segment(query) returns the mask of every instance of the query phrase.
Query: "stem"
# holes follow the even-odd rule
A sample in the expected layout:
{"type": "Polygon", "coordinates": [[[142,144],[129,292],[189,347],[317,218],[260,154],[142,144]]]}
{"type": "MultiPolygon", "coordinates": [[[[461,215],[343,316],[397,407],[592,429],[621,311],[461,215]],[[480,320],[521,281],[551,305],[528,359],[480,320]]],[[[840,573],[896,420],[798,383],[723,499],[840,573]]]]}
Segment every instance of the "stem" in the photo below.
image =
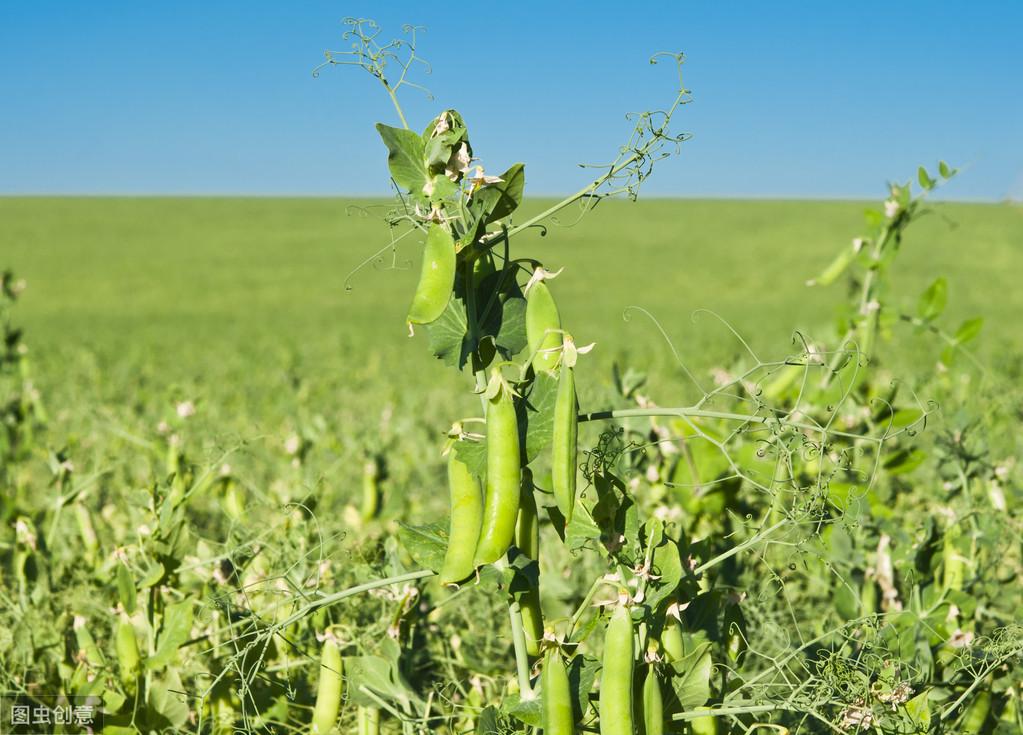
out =
{"type": "Polygon", "coordinates": [[[395,108],[403,127],[408,130],[409,126],[399,103],[394,89],[385,81],[380,80],[387,91],[395,108]]]}
{"type": "Polygon", "coordinates": [[[690,407],[656,407],[652,408],[638,408],[605,410],[578,415],[578,422],[636,417],[651,417],[656,416],[710,418],[739,421],[747,423],[766,424],[774,422],[791,427],[859,440],[877,441],[868,436],[832,430],[825,427],[773,417],[707,410],[690,407]]]}
{"type": "Polygon", "coordinates": [[[524,631],[522,625],[521,611],[518,601],[512,598],[508,605],[516,663],[519,686],[521,692],[520,697],[525,700],[532,698],[533,692],[530,684],[528,655],[526,651],[526,643],[524,631]]]}
{"type": "Polygon", "coordinates": [[[770,535],[775,530],[789,523],[789,521],[783,519],[768,528],[757,533],[745,541],[732,547],[731,549],[715,557],[694,569],[694,574],[700,574],[714,566],[723,562],[770,535]]]}
{"type": "MultiPolygon", "coordinates": [[[[333,604],[347,598],[378,588],[426,578],[433,576],[437,573],[429,569],[425,569],[396,576],[370,581],[321,598],[305,605],[288,618],[278,624],[274,624],[274,628],[285,628],[320,608],[333,604]]],[[[272,612],[278,608],[288,605],[289,601],[284,600],[269,606],[262,611],[264,614],[272,612]]],[[[245,624],[251,624],[251,620],[243,619],[231,623],[223,628],[227,629],[245,624]]]]}
{"type": "Polygon", "coordinates": [[[639,155],[634,153],[622,162],[613,167],[608,173],[592,182],[578,191],[540,213],[520,224],[513,227],[504,233],[504,237],[510,237],[528,228],[533,226],[564,208],[592,193],[612,177],[639,159],[639,155]]]}
{"type": "Polygon", "coordinates": [[[786,709],[785,705],[779,704],[752,704],[748,705],[740,705],[701,710],[693,710],[674,714],[672,720],[690,720],[708,716],[719,717],[717,716],[735,715],[770,712],[786,709]]]}

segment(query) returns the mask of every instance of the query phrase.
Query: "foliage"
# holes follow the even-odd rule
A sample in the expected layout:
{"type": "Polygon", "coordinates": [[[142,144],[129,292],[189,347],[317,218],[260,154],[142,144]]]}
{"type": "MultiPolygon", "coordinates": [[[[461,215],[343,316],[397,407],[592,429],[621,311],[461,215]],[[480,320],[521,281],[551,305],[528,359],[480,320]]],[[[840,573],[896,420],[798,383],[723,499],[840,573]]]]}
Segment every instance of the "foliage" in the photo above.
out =
{"type": "MultiPolygon", "coordinates": [[[[1018,393],[970,351],[982,328],[977,318],[945,324],[953,280],[938,278],[907,308],[895,299],[895,255],[916,244],[908,228],[927,212],[923,195],[955,173],[944,164],[910,184],[892,186],[881,210],[867,214],[867,228],[814,283],[824,287],[848,275],[851,296],[832,339],[798,338],[796,354],[770,361],[738,337],[742,352],[707,383],[669,340],[682,381],[655,381],[631,364],[616,366],[611,389],[581,388],[579,494],[569,523],[551,495],[557,379],[535,366],[526,327],[530,283],[541,276],[554,296],[579,274],[516,253],[527,234],[572,204],[584,213],[612,193],[633,196],[656,162],[685,139],[668,127],[687,94],[680,81],[672,106],[636,116],[633,137],[587,186],[561,203],[518,221],[526,170],[516,163],[496,177],[475,166],[466,123],[456,111],[444,110],[419,134],[406,126],[396,94],[417,62],[414,41],[382,44],[370,21],[352,21],[350,61],[383,82],[404,125],[378,127],[399,198],[385,216],[395,246],[444,229],[457,260],[448,291],[429,293],[425,346],[477,393],[484,415],[457,415],[465,403],[446,396],[407,416],[386,412],[354,430],[315,401],[295,368],[280,399],[292,414],[284,442],[224,436],[202,422],[202,407],[175,388],[162,403],[145,395],[116,417],[86,413],[77,431],[52,431],[11,309],[20,282],[4,274],[3,437],[0,454],[5,522],[0,542],[5,637],[0,637],[3,687],[28,699],[49,694],[90,698],[105,710],[104,732],[307,730],[323,673],[319,653],[336,643],[345,657],[339,731],[524,733],[542,726],[542,660],[565,654],[571,710],[579,727],[599,729],[606,625],[625,608],[634,629],[635,670],[657,672],[670,732],[736,731],[1019,732],[1023,646],[1018,469],[1014,463],[1018,393]],[[448,521],[435,511],[444,479],[438,454],[452,444],[475,475],[488,478],[487,401],[514,392],[522,466],[529,467],[540,511],[539,550],[526,554],[524,540],[454,590],[434,580],[447,547],[448,521]],[[936,367],[916,367],[910,381],[894,380],[886,365],[899,365],[901,330],[912,330],[935,344],[936,367]],[[522,611],[537,588],[546,629],[539,656],[529,654],[522,611]],[[336,478],[356,476],[346,509],[337,506],[336,478]],[[695,400],[658,400],[659,395],[696,395],[695,400]]],[[[559,331],[556,371],[585,365],[590,338],[606,349],[603,333],[575,341],[559,331]]]]}

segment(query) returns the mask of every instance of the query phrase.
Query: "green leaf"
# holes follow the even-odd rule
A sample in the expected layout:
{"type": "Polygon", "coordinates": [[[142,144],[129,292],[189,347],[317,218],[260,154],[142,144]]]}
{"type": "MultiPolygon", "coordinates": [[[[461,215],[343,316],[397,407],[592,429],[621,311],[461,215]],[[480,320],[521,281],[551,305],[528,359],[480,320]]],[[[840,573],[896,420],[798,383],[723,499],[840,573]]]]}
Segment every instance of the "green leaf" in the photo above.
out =
{"type": "Polygon", "coordinates": [[[485,186],[478,190],[473,197],[474,202],[478,203],[482,217],[485,223],[491,223],[504,218],[513,213],[521,203],[523,196],[525,181],[524,164],[516,163],[500,176],[502,182],[485,186]]]}
{"type": "Polygon", "coordinates": [[[932,190],[936,183],[935,180],[930,177],[924,167],[920,166],[918,169],[918,180],[922,188],[926,190],[932,190]]]}
{"type": "Polygon", "coordinates": [[[950,168],[948,164],[943,160],[938,163],[939,169],[939,173],[942,178],[949,179],[956,173],[955,169],[950,168]]]}
{"type": "Polygon", "coordinates": [[[378,123],[376,128],[388,150],[388,165],[391,175],[397,186],[420,195],[427,180],[427,172],[423,139],[415,132],[378,123]]]}
{"type": "Polygon", "coordinates": [[[146,660],[146,667],[151,670],[159,670],[165,667],[173,661],[178,650],[189,638],[193,620],[193,603],[191,599],[168,605],[164,612],[162,625],[157,638],[157,645],[154,654],[146,660]]]}
{"type": "Polygon", "coordinates": [[[525,425],[525,444],[526,464],[530,463],[539,457],[550,443],[553,435],[554,413],[558,387],[558,379],[550,373],[542,372],[535,378],[525,401],[520,402],[522,409],[520,419],[525,425]]]}
{"type": "Polygon", "coordinates": [[[501,705],[504,713],[520,721],[529,726],[538,728],[542,726],[542,712],[541,699],[535,696],[530,699],[522,699],[519,694],[511,694],[505,698],[501,705]]]}
{"type": "Polygon", "coordinates": [[[963,322],[954,334],[954,340],[959,345],[964,344],[974,339],[980,334],[984,321],[982,317],[977,317],[963,322]]]}
{"type": "MultiPolygon", "coordinates": [[[[442,568],[446,551],[448,538],[448,523],[446,521],[432,523],[420,526],[414,526],[404,523],[399,523],[399,539],[402,545],[416,563],[431,570],[438,571],[442,568]]],[[[465,462],[461,446],[459,452],[459,458],[465,462]]]]}
{"type": "Polygon", "coordinates": [[[927,321],[930,321],[940,316],[943,312],[947,303],[947,280],[943,277],[938,277],[923,293],[918,301],[917,310],[919,317],[927,321]]]}
{"type": "Polygon", "coordinates": [[[454,295],[449,301],[445,310],[438,319],[427,325],[429,347],[435,356],[446,364],[461,369],[466,363],[471,351],[466,339],[467,331],[466,315],[464,301],[460,296],[454,295]]]}
{"type": "Polygon", "coordinates": [[[476,735],[501,735],[502,731],[498,719],[498,711],[492,706],[487,706],[482,710],[477,721],[476,735]]]}
{"type": "Polygon", "coordinates": [[[931,715],[928,701],[930,689],[925,689],[907,702],[905,706],[906,711],[918,732],[926,732],[930,729],[931,715]]]}
{"type": "Polygon", "coordinates": [[[570,690],[573,696],[573,705],[574,717],[577,722],[581,721],[589,705],[589,696],[601,665],[598,659],[577,654],[568,664],[568,671],[570,690]]]}
{"type": "Polygon", "coordinates": [[[712,662],[709,644],[705,644],[681,661],[674,664],[677,674],[671,681],[680,704],[684,709],[690,709],[704,705],[711,696],[710,681],[712,670],[712,662]]]}
{"type": "Polygon", "coordinates": [[[372,705],[376,703],[361,690],[362,687],[371,690],[387,701],[400,704],[402,709],[408,709],[410,703],[420,701],[417,695],[411,691],[397,670],[397,660],[393,657],[389,659],[381,656],[366,655],[345,657],[345,665],[346,687],[350,696],[357,704],[372,705]]]}
{"type": "Polygon", "coordinates": [[[175,731],[182,731],[185,724],[188,720],[189,712],[186,690],[177,673],[172,670],[162,679],[154,680],[149,687],[148,696],[148,709],[150,715],[157,715],[155,723],[148,723],[156,729],[163,730],[168,725],[175,731]],[[164,727],[155,727],[162,724],[164,727]]]}
{"type": "Polygon", "coordinates": [[[658,579],[652,580],[647,592],[645,603],[654,609],[676,590],[683,576],[683,569],[679,549],[676,542],[671,537],[664,537],[654,549],[652,574],[658,575],[658,579]]]}

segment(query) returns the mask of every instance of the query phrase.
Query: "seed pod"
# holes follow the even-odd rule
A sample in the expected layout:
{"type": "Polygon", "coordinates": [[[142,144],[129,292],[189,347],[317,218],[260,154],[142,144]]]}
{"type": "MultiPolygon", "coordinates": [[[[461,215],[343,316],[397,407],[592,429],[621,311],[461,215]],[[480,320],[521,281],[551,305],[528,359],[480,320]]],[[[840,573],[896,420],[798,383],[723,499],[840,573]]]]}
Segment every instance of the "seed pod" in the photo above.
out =
{"type": "Polygon", "coordinates": [[[675,663],[682,660],[685,655],[683,640],[683,628],[681,622],[675,613],[677,609],[677,603],[670,606],[664,617],[659,641],[661,650],[664,655],[664,659],[669,663],[675,663]]]}
{"type": "Polygon", "coordinates": [[[380,466],[376,457],[371,457],[366,460],[363,470],[361,519],[365,522],[373,520],[378,515],[380,495],[379,486],[380,466]]]}
{"type": "Polygon", "coordinates": [[[136,680],[139,673],[140,658],[138,644],[135,630],[129,618],[122,614],[118,621],[115,631],[115,650],[121,681],[129,690],[134,690],[136,680]]]}
{"type": "Polygon", "coordinates": [[[977,693],[963,716],[960,731],[965,735],[979,735],[986,730],[991,710],[991,692],[985,689],[977,693]]]}
{"type": "Polygon", "coordinates": [[[476,565],[493,563],[505,555],[513,540],[520,499],[520,447],[515,407],[510,389],[502,384],[493,398],[489,399],[487,414],[487,476],[482,525],[475,556],[476,565]]]}
{"type": "Polygon", "coordinates": [[[73,627],[80,654],[88,664],[94,667],[101,667],[105,665],[105,660],[98,646],[87,625],[87,620],[83,616],[75,615],[73,621],[73,627]]]}
{"type": "Polygon", "coordinates": [[[576,498],[578,409],[573,366],[563,365],[560,372],[558,389],[555,406],[552,445],[552,466],[553,492],[558,507],[565,519],[566,525],[571,521],[576,498]]]}
{"type": "Polygon", "coordinates": [[[412,324],[428,324],[439,318],[446,308],[454,287],[456,264],[455,244],[451,235],[442,225],[434,223],[430,225],[425,244],[421,274],[406,320],[412,324]]]}
{"type": "Polygon", "coordinates": [[[313,715],[311,731],[312,735],[325,735],[333,729],[337,721],[339,715],[342,692],[342,659],[337,643],[331,638],[327,638],[323,643],[321,658],[317,695],[313,715]]]}
{"type": "Polygon", "coordinates": [[[607,626],[599,697],[600,713],[600,735],[634,735],[633,690],[634,648],[632,619],[628,608],[620,604],[614,611],[607,626]]]}
{"type": "MultiPolygon", "coordinates": [[[[539,522],[532,481],[532,472],[528,469],[523,469],[520,497],[520,504],[515,533],[515,546],[524,554],[532,560],[539,561],[539,522]]],[[[544,626],[538,587],[532,587],[520,597],[519,603],[526,642],[526,650],[529,656],[540,656],[540,646],[544,633],[544,626]]]]}
{"type": "Polygon", "coordinates": [[[665,722],[664,717],[664,709],[661,685],[654,667],[654,663],[648,663],[642,690],[642,697],[641,704],[642,710],[641,735],[663,735],[665,722]]]}
{"type": "MultiPolygon", "coordinates": [[[[704,716],[696,717],[689,720],[690,729],[693,735],[717,735],[718,731],[718,718],[712,715],[706,715],[704,716]]],[[[709,707],[698,707],[693,711],[709,710],[709,707]]]]}
{"type": "Polygon", "coordinates": [[[565,663],[559,651],[552,647],[545,656],[542,677],[542,718],[544,735],[575,735],[573,707],[569,679],[565,663]]]}
{"type": "Polygon", "coordinates": [[[451,511],[448,545],[440,575],[440,580],[443,584],[450,585],[466,579],[473,573],[475,549],[480,533],[483,514],[483,495],[479,480],[471,474],[468,468],[457,456],[457,448],[451,448],[448,459],[448,475],[451,511]]]}
{"type": "Polygon", "coordinates": [[[965,582],[967,567],[967,560],[960,550],[962,531],[960,525],[954,523],[946,529],[943,535],[942,565],[943,565],[942,585],[945,590],[962,590],[965,582]]]}
{"type": "Polygon", "coordinates": [[[545,283],[541,280],[532,285],[527,294],[526,319],[527,340],[532,359],[533,370],[538,374],[542,371],[551,371],[555,368],[558,358],[557,348],[561,345],[562,341],[560,316],[556,304],[545,283]]]}
{"type": "Polygon", "coordinates": [[[365,706],[359,706],[357,713],[358,735],[379,735],[379,730],[380,712],[378,708],[365,706]]]}

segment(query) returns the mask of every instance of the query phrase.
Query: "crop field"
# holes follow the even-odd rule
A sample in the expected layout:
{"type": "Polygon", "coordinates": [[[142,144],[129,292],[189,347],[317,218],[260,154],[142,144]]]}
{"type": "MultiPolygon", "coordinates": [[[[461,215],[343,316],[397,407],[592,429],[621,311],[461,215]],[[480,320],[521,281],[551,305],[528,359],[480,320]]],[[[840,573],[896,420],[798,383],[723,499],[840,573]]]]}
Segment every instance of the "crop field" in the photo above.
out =
{"type": "Polygon", "coordinates": [[[426,64],[417,54],[417,25],[387,43],[373,20],[344,19],[346,51],[328,51],[317,71],[352,66],[384,89],[394,118],[375,125],[393,199],[0,196],[0,733],[414,735],[1023,735],[1023,291],[1023,209],[1014,204],[944,202],[944,186],[971,172],[942,160],[893,174],[873,201],[645,198],[639,188],[690,142],[675,115],[692,100],[681,76],[685,54],[661,52],[650,58],[676,85],[665,106],[626,116],[634,130],[606,164],[586,166],[583,188],[561,200],[530,199],[525,164],[493,165],[457,109],[439,109],[420,121],[402,104],[426,64]]]}
{"type": "MultiPolygon", "coordinates": [[[[461,590],[463,605],[447,606],[441,589],[400,586],[386,595],[309,610],[319,598],[369,580],[415,572],[429,552],[401,552],[388,537],[401,537],[398,522],[429,529],[443,527],[448,513],[442,444],[449,422],[476,410],[460,376],[424,350],[425,334],[409,339],[403,321],[418,257],[412,248],[387,249],[367,267],[351,273],[387,243],[387,228],[373,215],[383,202],[321,199],[11,198],[0,200],[0,253],[28,284],[8,315],[29,348],[23,366],[40,411],[7,459],[5,617],[12,634],[0,640],[6,688],[27,693],[90,670],[105,687],[108,728],[215,729],[305,728],[315,693],[318,630],[336,630],[354,674],[371,683],[371,698],[347,694],[338,727],[354,732],[355,720],[384,715],[382,729],[424,727],[433,686],[439,723],[461,732],[534,718],[519,703],[510,631],[480,622],[502,615],[500,601],[461,590]],[[134,623],[152,664],[122,680],[113,643],[129,612],[137,592],[176,589],[155,621],[134,623]],[[367,469],[371,465],[380,505],[364,520],[367,469]],[[176,489],[186,495],[173,518],[157,504],[176,489]],[[99,643],[93,660],[74,620],[85,621],[99,643]],[[271,627],[296,609],[307,616],[280,630],[271,627]],[[150,694],[144,709],[125,699],[145,686],[150,694]],[[485,706],[504,690],[505,709],[485,706]],[[178,541],[157,539],[165,523],[178,541]],[[185,619],[167,633],[171,611],[185,619]],[[421,639],[441,634],[440,650],[421,639]]],[[[651,375],[646,389],[661,404],[689,405],[702,396],[678,360],[705,386],[722,370],[751,362],[736,334],[766,363],[800,354],[796,334],[831,340],[847,286],[805,286],[856,233],[866,202],[648,200],[604,203],[576,224],[522,237],[551,270],[565,268],[556,290],[562,317],[581,341],[597,343],[578,369],[580,411],[623,404],[613,376],[631,368],[651,375]]],[[[923,503],[951,502],[939,483],[942,438],[966,426],[992,432],[981,458],[995,479],[1015,477],[1018,438],[1002,430],[1017,409],[1023,296],[1013,285],[1022,266],[1023,212],[1009,205],[938,204],[904,239],[894,302],[913,313],[919,295],[939,274],[948,277],[948,322],[982,315],[985,326],[970,348],[980,368],[961,360],[936,379],[943,344],[907,325],[885,340],[887,375],[920,392],[917,401],[964,401],[949,413],[936,407],[917,441],[926,457],[909,469],[923,503]]],[[[801,608],[752,630],[771,639],[783,623],[805,635],[837,615],[816,587],[831,562],[813,551],[771,591],[748,582],[750,615],[778,616],[776,603],[790,595],[801,608]]],[[[587,590],[574,574],[544,586],[544,616],[561,620],[587,590]]],[[[1009,526],[983,530],[971,543],[979,556],[1019,531],[1009,526]]],[[[681,511],[695,542],[714,517],[684,502],[681,511]]],[[[593,660],[577,654],[572,687],[593,686],[593,660]]],[[[651,490],[671,507],[687,485],[654,481],[651,490]]],[[[675,688],[673,708],[684,716],[688,688],[675,688]]],[[[543,562],[555,568],[568,560],[556,550],[543,562]]],[[[713,675],[705,698],[724,696],[713,675]]],[[[598,433],[583,430],[582,446],[596,445],[598,433]]],[[[550,469],[541,465],[536,484],[547,486],[550,469]]],[[[1018,534],[1006,559],[1018,565],[1018,534]]],[[[550,204],[526,200],[526,215],[550,204]]],[[[977,479],[975,492],[986,496],[988,480],[977,479]]],[[[991,609],[992,623],[1010,621],[991,609]]]]}

